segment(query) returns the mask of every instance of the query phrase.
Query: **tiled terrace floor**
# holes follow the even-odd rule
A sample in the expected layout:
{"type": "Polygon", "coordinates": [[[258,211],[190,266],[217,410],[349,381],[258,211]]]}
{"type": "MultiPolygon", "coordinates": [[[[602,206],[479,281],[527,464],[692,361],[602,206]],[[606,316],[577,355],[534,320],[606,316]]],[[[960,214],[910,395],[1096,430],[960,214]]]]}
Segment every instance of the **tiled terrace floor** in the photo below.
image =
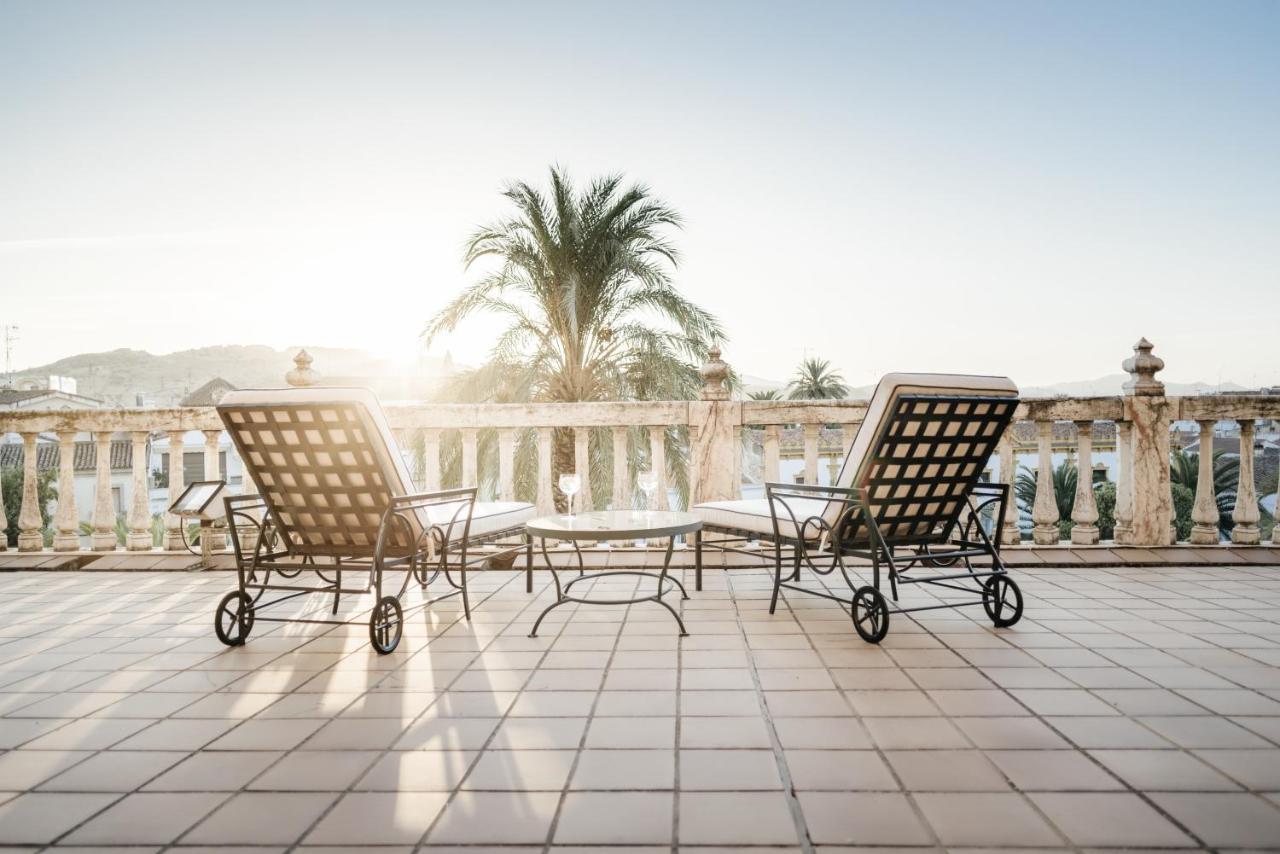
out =
{"type": "Polygon", "coordinates": [[[491,572],[475,576],[475,621],[460,622],[457,601],[415,614],[398,652],[382,659],[369,650],[366,629],[258,624],[247,647],[226,650],[212,637],[211,609],[233,582],[230,573],[13,573],[0,581],[0,845],[151,849],[243,846],[240,850],[446,849],[519,851],[773,849],[833,851],[844,845],[914,849],[1280,848],[1280,567],[1198,569],[1037,569],[1018,573],[1028,597],[1027,616],[1015,629],[994,631],[978,609],[925,612],[917,622],[898,617],[881,648],[866,646],[833,602],[793,595],[774,617],[767,614],[767,576],[760,571],[715,572],[682,608],[692,636],[678,641],[671,617],[655,605],[557,611],[536,641],[525,636],[548,594],[546,573],[538,574],[539,596],[526,595],[520,574],[491,572]]]}

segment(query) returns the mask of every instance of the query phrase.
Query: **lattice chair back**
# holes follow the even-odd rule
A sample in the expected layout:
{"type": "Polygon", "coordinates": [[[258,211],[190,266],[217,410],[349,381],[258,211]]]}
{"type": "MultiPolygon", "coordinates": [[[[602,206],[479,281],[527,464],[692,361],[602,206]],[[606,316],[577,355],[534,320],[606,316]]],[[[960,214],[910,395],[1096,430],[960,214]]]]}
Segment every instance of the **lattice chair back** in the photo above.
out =
{"type": "MultiPolygon", "coordinates": [[[[942,543],[949,537],[952,527],[966,509],[966,496],[979,480],[1019,402],[1017,387],[1009,378],[936,374],[889,374],[878,385],[836,483],[837,487],[865,489],[881,534],[890,546],[942,543]]],[[[869,533],[860,513],[842,514],[848,505],[832,500],[825,509],[824,520],[831,526],[841,525],[841,542],[855,546],[869,543],[869,533]]]]}
{"type": "MultiPolygon", "coordinates": [[[[384,514],[393,497],[413,493],[412,480],[375,395],[364,388],[295,388],[263,390],[230,391],[216,408],[242,460],[259,489],[291,555],[358,557],[373,555],[384,514]]],[[[420,548],[430,523],[424,511],[405,514],[405,522],[389,525],[386,553],[401,554],[420,548]]]]}

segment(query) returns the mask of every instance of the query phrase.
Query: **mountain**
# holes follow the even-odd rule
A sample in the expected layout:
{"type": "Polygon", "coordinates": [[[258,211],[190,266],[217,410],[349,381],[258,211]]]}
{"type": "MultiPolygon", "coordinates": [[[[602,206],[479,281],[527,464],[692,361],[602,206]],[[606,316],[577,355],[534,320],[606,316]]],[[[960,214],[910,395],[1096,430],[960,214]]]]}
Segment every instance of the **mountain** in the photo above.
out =
{"type": "MultiPolygon", "coordinates": [[[[197,348],[157,356],[145,351],[126,349],[77,355],[15,373],[15,385],[21,387],[24,379],[43,384],[51,375],[75,378],[78,393],[121,406],[135,406],[140,398],[150,405],[170,405],[214,378],[221,377],[237,387],[283,387],[285,374],[294,367],[293,358],[300,348],[292,347],[279,350],[260,345],[197,348]]],[[[358,349],[306,348],[314,359],[313,369],[323,377],[348,379],[398,377],[406,376],[406,368],[358,349]]],[[[408,373],[423,378],[434,378],[451,373],[451,364],[447,358],[427,360],[408,373]]]]}
{"type": "MultiPolygon", "coordinates": [[[[1091,380],[1066,382],[1040,386],[1019,386],[1021,395],[1028,398],[1038,398],[1064,396],[1077,397],[1117,396],[1123,393],[1122,385],[1130,379],[1127,374],[1114,374],[1091,380]]],[[[1229,382],[1211,384],[1202,382],[1182,383],[1165,381],[1167,396],[1193,396],[1213,392],[1233,392],[1246,391],[1245,387],[1229,382]]],[[[743,376],[743,384],[747,391],[774,389],[784,390],[787,383],[754,376],[743,376]]],[[[874,385],[850,387],[850,399],[869,399],[875,389],[874,385]]]]}

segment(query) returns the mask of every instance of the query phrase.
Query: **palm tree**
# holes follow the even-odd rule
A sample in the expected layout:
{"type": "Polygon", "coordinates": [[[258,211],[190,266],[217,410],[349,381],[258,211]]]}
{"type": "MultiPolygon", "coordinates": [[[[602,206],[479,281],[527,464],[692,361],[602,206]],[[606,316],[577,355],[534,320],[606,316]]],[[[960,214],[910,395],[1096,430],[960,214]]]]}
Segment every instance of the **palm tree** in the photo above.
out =
{"type": "MultiPolygon", "coordinates": [[[[463,320],[479,312],[495,313],[510,322],[494,343],[488,363],[459,377],[448,390],[453,400],[506,402],[533,401],[669,400],[694,398],[702,383],[698,370],[711,345],[725,339],[718,319],[681,295],[671,282],[670,271],[678,265],[679,255],[666,233],[680,226],[680,216],[639,184],[624,188],[621,175],[600,177],[579,191],[562,170],[552,167],[548,194],[524,182],[512,182],[503,192],[514,213],[474,232],[465,248],[466,267],[493,258],[497,266],[468,287],[430,320],[423,334],[427,342],[456,329],[463,320]]],[[[593,493],[606,495],[611,451],[606,442],[591,442],[593,493]]],[[[572,430],[558,429],[554,432],[553,476],[574,468],[572,430]]],[[[683,466],[685,433],[675,428],[667,430],[669,466],[683,466]]],[[[527,495],[533,460],[531,440],[527,436],[516,453],[527,495]]],[[[672,483],[684,484],[683,472],[672,470],[672,483]]],[[[481,446],[481,460],[497,452],[481,446]]]]}
{"type": "Polygon", "coordinates": [[[782,393],[776,389],[768,389],[749,392],[748,399],[759,401],[777,401],[783,399],[782,393]]]}
{"type": "Polygon", "coordinates": [[[788,387],[788,398],[793,400],[802,399],[841,399],[848,396],[849,390],[841,375],[830,367],[830,361],[816,358],[806,358],[801,364],[788,387]]]}

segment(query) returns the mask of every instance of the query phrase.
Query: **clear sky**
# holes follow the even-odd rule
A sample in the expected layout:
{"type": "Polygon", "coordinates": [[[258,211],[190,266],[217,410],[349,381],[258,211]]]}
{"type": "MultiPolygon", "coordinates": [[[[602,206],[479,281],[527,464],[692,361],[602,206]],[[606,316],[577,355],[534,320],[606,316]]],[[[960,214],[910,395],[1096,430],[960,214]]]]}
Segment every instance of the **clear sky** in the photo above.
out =
{"type": "MultiPolygon", "coordinates": [[[[747,373],[784,379],[804,354],[828,357],[857,385],[893,369],[1000,372],[1033,384],[1113,374],[1140,334],[1154,340],[1173,380],[1280,382],[1280,2],[1040,2],[622,3],[22,2],[0,1],[0,322],[20,325],[17,367],[87,351],[125,347],[161,352],[224,343],[361,347],[408,359],[426,318],[467,281],[460,249],[471,228],[504,212],[498,193],[505,179],[541,180],[552,162],[583,178],[614,170],[646,183],[687,217],[678,285],[721,317],[730,335],[724,357],[747,373]]],[[[460,362],[479,362],[494,327],[477,322],[444,343],[460,362]]]]}

